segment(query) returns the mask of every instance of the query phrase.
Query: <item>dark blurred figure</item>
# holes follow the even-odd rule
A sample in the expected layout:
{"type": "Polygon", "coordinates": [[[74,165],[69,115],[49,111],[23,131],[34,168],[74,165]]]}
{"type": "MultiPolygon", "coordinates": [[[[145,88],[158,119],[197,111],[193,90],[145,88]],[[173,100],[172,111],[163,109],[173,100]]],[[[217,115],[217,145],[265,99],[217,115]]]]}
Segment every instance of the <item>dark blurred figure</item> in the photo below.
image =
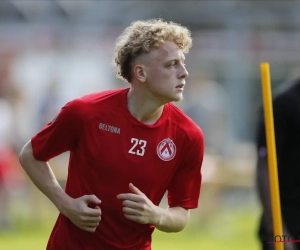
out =
{"type": "MultiPolygon", "coordinates": [[[[284,84],[275,92],[273,103],[274,124],[276,145],[279,181],[279,185],[281,204],[283,235],[287,235],[284,240],[300,240],[300,169],[299,165],[300,161],[300,78],[284,84]]],[[[266,243],[274,239],[271,204],[269,180],[266,142],[264,116],[261,108],[257,132],[257,184],[259,196],[263,208],[259,230],[259,236],[263,250],[270,250],[275,249],[273,244],[266,243]]],[[[285,243],[285,250],[300,249],[300,243],[285,243]]]]}

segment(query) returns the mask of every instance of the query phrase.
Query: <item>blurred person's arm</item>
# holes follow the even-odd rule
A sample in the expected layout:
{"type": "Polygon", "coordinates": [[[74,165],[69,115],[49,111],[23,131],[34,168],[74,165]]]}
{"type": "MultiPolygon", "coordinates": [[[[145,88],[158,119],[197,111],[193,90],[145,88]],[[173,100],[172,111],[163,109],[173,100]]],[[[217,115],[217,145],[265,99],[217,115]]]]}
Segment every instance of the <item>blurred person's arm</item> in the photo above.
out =
{"type": "MultiPolygon", "coordinates": [[[[269,175],[267,157],[265,156],[263,157],[259,156],[260,152],[258,152],[257,166],[256,175],[256,183],[259,197],[261,204],[263,208],[263,217],[262,215],[263,224],[268,232],[273,232],[272,210],[271,198],[270,193],[270,188],[269,175]]],[[[261,148],[260,150],[261,152],[265,149],[261,148]]]]}
{"type": "MultiPolygon", "coordinates": [[[[269,233],[273,233],[273,224],[272,209],[272,205],[270,188],[269,173],[267,157],[266,156],[264,157],[258,156],[257,163],[257,170],[256,181],[259,197],[260,200],[263,207],[263,223],[269,233]]],[[[289,235],[287,234],[289,234],[283,219],[282,217],[282,224],[283,234],[289,235]]]]}
{"type": "MultiPolygon", "coordinates": [[[[266,149],[261,148],[259,153],[258,151],[257,168],[256,183],[260,200],[263,207],[263,211],[262,222],[268,234],[274,234],[273,229],[273,228],[272,206],[270,188],[269,173],[267,155],[263,156],[263,153],[264,155],[266,149]]],[[[294,243],[292,242],[285,242],[283,247],[287,250],[294,250],[295,248],[294,243]]],[[[287,235],[290,236],[290,234],[286,226],[283,217],[282,219],[282,229],[283,235],[287,235]]]]}
{"type": "Polygon", "coordinates": [[[101,209],[97,206],[93,209],[88,207],[88,203],[100,204],[101,201],[94,195],[87,195],[74,199],[69,196],[65,192],[61,187],[58,182],[48,162],[36,160],[33,155],[31,141],[29,141],[23,148],[20,153],[19,159],[21,165],[31,180],[39,190],[47,196],[62,214],[71,220],[75,225],[83,230],[90,232],[94,232],[98,225],[101,218],[101,209]]]}

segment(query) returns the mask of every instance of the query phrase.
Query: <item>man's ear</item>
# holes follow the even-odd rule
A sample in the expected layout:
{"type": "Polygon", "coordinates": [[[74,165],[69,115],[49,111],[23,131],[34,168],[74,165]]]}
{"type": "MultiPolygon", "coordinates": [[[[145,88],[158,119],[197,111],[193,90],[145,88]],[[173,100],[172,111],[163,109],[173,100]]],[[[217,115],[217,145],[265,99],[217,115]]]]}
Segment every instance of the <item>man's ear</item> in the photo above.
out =
{"type": "Polygon", "coordinates": [[[136,65],[133,70],[135,72],[133,72],[135,76],[139,81],[144,82],[146,81],[146,73],[144,67],[141,65],[136,65]]]}

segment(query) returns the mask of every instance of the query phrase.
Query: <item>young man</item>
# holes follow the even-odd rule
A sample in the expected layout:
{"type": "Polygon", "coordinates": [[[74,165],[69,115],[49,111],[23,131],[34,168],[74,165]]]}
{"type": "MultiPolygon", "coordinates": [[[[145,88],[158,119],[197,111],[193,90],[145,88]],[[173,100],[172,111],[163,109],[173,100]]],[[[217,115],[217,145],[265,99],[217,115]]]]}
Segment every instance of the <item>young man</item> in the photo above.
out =
{"type": "Polygon", "coordinates": [[[204,147],[203,133],[197,125],[170,102],[182,100],[183,91],[188,73],[184,64],[184,53],[188,52],[192,42],[189,29],[176,24],[158,19],[133,22],[117,39],[114,60],[118,70],[118,75],[130,83],[130,88],[93,93],[71,101],[64,106],[54,121],[48,124],[25,145],[20,154],[21,165],[38,188],[53,202],[60,212],[59,216],[48,242],[47,250],[82,249],[125,249],[130,250],[151,249],[151,235],[155,228],[165,232],[179,232],[185,227],[189,217],[189,209],[197,208],[201,182],[201,169],[204,147]],[[65,192],[58,184],[47,161],[65,151],[70,151],[69,171],[65,192]],[[167,190],[169,209],[160,208],[159,204],[167,190]]]}
{"type": "MultiPolygon", "coordinates": [[[[285,84],[278,89],[273,100],[274,122],[277,155],[279,183],[283,228],[283,236],[282,240],[300,240],[300,218],[299,214],[300,208],[300,192],[300,181],[299,183],[300,169],[298,166],[300,161],[300,78],[296,80],[285,84]]],[[[259,120],[257,132],[257,152],[258,157],[257,166],[257,183],[259,195],[263,209],[259,231],[259,234],[263,250],[270,250],[275,249],[274,244],[266,243],[274,239],[273,230],[272,216],[268,168],[266,143],[264,119],[262,114],[259,120]]],[[[300,249],[300,243],[286,242],[285,247],[286,250],[300,249]]]]}

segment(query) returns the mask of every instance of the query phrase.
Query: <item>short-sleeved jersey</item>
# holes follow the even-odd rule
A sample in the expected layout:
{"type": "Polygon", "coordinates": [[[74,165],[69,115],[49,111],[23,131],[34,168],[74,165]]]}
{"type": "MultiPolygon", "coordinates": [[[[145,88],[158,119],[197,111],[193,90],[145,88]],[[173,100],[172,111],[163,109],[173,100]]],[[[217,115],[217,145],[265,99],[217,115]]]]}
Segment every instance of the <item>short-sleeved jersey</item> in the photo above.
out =
{"type": "Polygon", "coordinates": [[[129,193],[129,183],[133,183],[138,188],[156,205],[159,205],[164,193],[168,191],[168,202],[170,207],[178,206],[188,209],[197,208],[200,193],[201,177],[201,167],[203,158],[204,142],[202,131],[196,124],[174,105],[170,103],[166,104],[159,120],[154,125],[146,125],[140,122],[132,116],[127,107],[127,94],[130,89],[119,89],[90,94],[74,100],[68,103],[63,107],[54,121],[50,123],[31,139],[34,157],[38,160],[46,161],[66,151],[70,151],[67,182],[65,192],[75,199],[84,195],[94,194],[102,201],[100,205],[102,212],[101,222],[94,233],[88,233],[78,228],[67,218],[60,214],[50,237],[47,249],[52,250],[103,249],[107,250],[122,249],[131,250],[151,249],[151,236],[154,229],[153,225],[144,225],[126,219],[122,210],[122,201],[116,198],[119,193],[129,193]]]}
{"type": "MultiPolygon", "coordinates": [[[[300,161],[300,79],[293,82],[284,84],[283,86],[276,90],[273,101],[274,125],[276,143],[276,147],[278,166],[279,184],[281,200],[286,202],[282,202],[282,206],[288,206],[291,204],[298,204],[300,209],[300,184],[299,179],[300,173],[300,169],[299,165],[300,161]]],[[[258,125],[257,134],[257,145],[259,157],[266,157],[266,142],[264,118],[262,109],[258,125]]]]}

